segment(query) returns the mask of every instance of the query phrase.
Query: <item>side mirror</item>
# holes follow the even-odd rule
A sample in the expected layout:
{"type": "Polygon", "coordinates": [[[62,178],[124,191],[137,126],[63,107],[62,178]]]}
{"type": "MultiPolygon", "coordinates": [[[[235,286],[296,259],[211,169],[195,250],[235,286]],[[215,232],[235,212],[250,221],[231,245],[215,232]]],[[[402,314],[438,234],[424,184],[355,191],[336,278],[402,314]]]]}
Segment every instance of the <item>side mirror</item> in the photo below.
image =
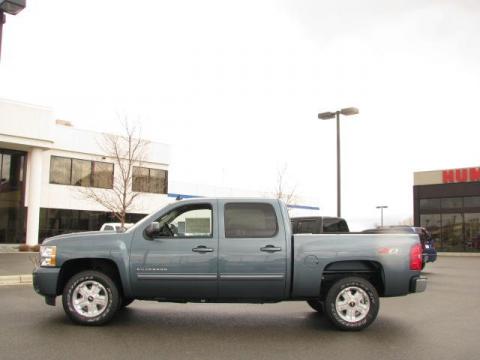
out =
{"type": "Polygon", "coordinates": [[[144,231],[145,235],[149,238],[152,239],[160,236],[160,224],[157,222],[153,222],[147,226],[144,231]]]}

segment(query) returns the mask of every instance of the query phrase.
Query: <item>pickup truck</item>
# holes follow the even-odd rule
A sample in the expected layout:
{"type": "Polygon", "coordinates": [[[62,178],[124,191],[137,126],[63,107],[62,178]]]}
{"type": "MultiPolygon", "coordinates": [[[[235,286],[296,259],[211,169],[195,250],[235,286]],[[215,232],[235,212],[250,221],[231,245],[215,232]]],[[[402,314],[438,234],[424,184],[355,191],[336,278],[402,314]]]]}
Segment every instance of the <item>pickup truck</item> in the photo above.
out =
{"type": "Polygon", "coordinates": [[[316,311],[323,312],[336,327],[342,330],[362,330],[373,322],[379,310],[379,297],[401,296],[426,290],[426,279],[420,275],[422,248],[417,234],[305,234],[293,235],[286,205],[278,199],[212,199],[202,198],[175,202],[146,217],[123,233],[109,232],[93,232],[66,234],[46,239],[41,246],[39,264],[33,273],[33,285],[36,292],[43,296],[48,305],[55,305],[56,297],[61,295],[64,311],[74,322],[84,325],[99,325],[108,322],[118,310],[136,300],[152,300],[162,302],[210,302],[273,303],[283,301],[305,301],[316,311]]]}

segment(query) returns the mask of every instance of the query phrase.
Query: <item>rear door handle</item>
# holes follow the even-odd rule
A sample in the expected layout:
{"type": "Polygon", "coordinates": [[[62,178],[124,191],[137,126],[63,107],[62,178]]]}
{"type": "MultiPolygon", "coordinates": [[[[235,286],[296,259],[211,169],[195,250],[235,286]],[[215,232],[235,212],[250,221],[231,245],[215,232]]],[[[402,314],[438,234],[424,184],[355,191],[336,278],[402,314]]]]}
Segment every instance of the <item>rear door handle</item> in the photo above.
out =
{"type": "Polygon", "coordinates": [[[277,252],[282,250],[282,248],[281,247],[277,247],[272,245],[266,245],[266,246],[259,249],[263,252],[277,252]]]}
{"type": "Polygon", "coordinates": [[[197,246],[197,247],[192,249],[193,252],[202,253],[207,253],[212,252],[215,250],[211,248],[207,248],[206,246],[200,245],[202,246],[197,246]]]}

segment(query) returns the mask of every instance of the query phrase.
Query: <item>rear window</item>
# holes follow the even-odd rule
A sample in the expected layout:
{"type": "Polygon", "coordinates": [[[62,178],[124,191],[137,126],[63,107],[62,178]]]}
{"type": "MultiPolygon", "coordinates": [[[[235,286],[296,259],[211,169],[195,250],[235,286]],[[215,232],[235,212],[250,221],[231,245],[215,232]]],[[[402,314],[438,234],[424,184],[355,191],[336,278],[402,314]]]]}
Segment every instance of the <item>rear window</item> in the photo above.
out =
{"type": "Polygon", "coordinates": [[[269,204],[257,203],[230,203],[225,205],[225,237],[230,238],[259,238],[274,237],[278,231],[278,227],[277,220],[273,206],[269,204]]]}
{"type": "Polygon", "coordinates": [[[310,220],[293,220],[293,232],[296,234],[316,234],[321,233],[321,221],[312,219],[310,220]]]}
{"type": "Polygon", "coordinates": [[[345,220],[341,219],[332,219],[324,218],[323,221],[323,232],[327,233],[342,232],[349,232],[349,229],[347,224],[345,220]]]}

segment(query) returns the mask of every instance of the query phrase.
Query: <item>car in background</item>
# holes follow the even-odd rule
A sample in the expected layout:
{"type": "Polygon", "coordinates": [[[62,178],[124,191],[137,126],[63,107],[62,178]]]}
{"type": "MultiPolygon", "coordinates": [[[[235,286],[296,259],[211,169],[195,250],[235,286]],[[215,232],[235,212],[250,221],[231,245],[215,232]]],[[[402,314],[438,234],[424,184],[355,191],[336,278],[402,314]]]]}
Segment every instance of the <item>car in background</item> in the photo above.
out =
{"type": "Polygon", "coordinates": [[[108,231],[123,232],[135,224],[132,223],[124,223],[123,230],[121,223],[104,223],[100,229],[100,231],[108,231]]]}
{"type": "Polygon", "coordinates": [[[432,262],[436,261],[437,257],[437,253],[435,247],[434,241],[429,231],[423,227],[419,227],[407,226],[400,225],[398,226],[393,226],[379,227],[375,229],[368,229],[361,232],[366,233],[372,234],[379,233],[411,233],[418,234],[422,245],[423,253],[422,251],[423,265],[422,269],[427,262],[432,262]]]}
{"type": "Polygon", "coordinates": [[[291,218],[292,230],[293,234],[309,234],[332,233],[349,233],[349,228],[345,219],[337,217],[313,216],[309,217],[297,217],[291,218]]]}

